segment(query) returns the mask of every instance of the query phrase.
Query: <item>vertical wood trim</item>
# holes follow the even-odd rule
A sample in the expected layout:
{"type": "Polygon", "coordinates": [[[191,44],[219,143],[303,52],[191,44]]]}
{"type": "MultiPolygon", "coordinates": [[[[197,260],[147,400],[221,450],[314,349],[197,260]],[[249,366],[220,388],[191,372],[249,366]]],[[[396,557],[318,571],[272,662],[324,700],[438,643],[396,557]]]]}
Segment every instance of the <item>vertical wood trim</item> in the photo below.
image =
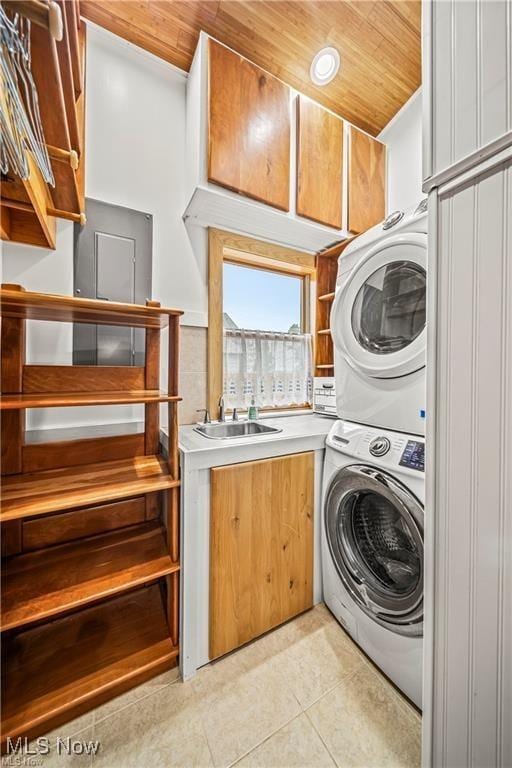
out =
{"type": "MultiPolygon", "coordinates": [[[[168,490],[167,497],[167,542],[170,555],[173,563],[179,563],[180,519],[180,497],[178,487],[168,490]]],[[[179,385],[179,329],[179,317],[173,317],[169,319],[168,359],[168,392],[174,395],[178,395],[179,385]]],[[[177,646],[179,642],[179,575],[177,571],[167,578],[167,615],[172,643],[177,646]]],[[[171,475],[177,479],[180,472],[178,446],[178,403],[168,403],[168,459],[171,475]]]]}
{"type": "MultiPolygon", "coordinates": [[[[23,369],[25,358],[25,320],[2,316],[1,327],[1,387],[3,393],[22,393],[23,381],[23,369]]],[[[1,416],[1,471],[3,475],[19,473],[22,471],[22,450],[24,441],[25,425],[25,410],[17,411],[4,411],[1,416]]],[[[18,286],[16,290],[24,290],[18,286]]]]}
{"type": "MultiPolygon", "coordinates": [[[[174,395],[178,395],[179,383],[179,317],[169,318],[169,353],[168,384],[168,391],[174,395]]],[[[177,478],[179,474],[178,433],[178,402],[173,402],[168,404],[168,449],[170,470],[173,477],[177,478]]]]}
{"type": "Polygon", "coordinates": [[[302,333],[311,333],[311,294],[312,290],[311,285],[311,275],[307,275],[303,277],[301,287],[301,312],[300,325],[302,333]]]}
{"type": "MultiPolygon", "coordinates": [[[[156,329],[145,329],[145,389],[160,389],[160,331],[156,329]]],[[[159,404],[145,404],[145,453],[149,455],[157,454],[159,450],[159,404]]],[[[146,300],[146,306],[159,307],[161,302],[146,300]]]]}
{"type": "Polygon", "coordinates": [[[223,391],[223,241],[216,230],[209,228],[208,291],[208,349],[207,353],[208,365],[208,373],[207,380],[208,386],[207,405],[212,419],[218,419],[218,400],[223,391]]]}
{"type": "MultiPolygon", "coordinates": [[[[179,490],[175,488],[168,491],[167,498],[167,509],[168,517],[167,524],[168,546],[170,555],[173,563],[179,563],[179,543],[180,535],[179,512],[179,490]]],[[[174,645],[178,645],[179,639],[179,575],[177,571],[169,577],[167,582],[168,600],[168,620],[172,641],[174,645]]]]}

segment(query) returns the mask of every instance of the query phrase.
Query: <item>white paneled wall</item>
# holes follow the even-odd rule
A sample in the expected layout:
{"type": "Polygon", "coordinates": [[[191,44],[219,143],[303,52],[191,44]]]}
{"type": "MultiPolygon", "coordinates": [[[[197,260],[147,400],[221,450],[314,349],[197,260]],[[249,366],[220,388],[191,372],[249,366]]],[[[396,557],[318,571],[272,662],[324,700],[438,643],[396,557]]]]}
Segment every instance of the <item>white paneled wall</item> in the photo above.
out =
{"type": "Polygon", "coordinates": [[[435,488],[428,507],[433,523],[434,585],[432,752],[431,764],[437,768],[512,766],[512,265],[512,159],[498,167],[454,188],[438,191],[437,216],[437,349],[435,361],[436,416],[429,450],[434,454],[435,488]]]}
{"type": "Polygon", "coordinates": [[[429,192],[429,326],[427,378],[427,457],[424,732],[423,765],[430,768],[510,768],[512,764],[512,0],[424,0],[423,37],[424,75],[424,189],[429,192]]]}
{"type": "Polygon", "coordinates": [[[512,2],[507,0],[435,0],[424,3],[424,28],[425,32],[424,75],[427,114],[425,142],[424,178],[434,177],[495,141],[511,144],[512,118],[512,51],[511,28],[512,2]]]}

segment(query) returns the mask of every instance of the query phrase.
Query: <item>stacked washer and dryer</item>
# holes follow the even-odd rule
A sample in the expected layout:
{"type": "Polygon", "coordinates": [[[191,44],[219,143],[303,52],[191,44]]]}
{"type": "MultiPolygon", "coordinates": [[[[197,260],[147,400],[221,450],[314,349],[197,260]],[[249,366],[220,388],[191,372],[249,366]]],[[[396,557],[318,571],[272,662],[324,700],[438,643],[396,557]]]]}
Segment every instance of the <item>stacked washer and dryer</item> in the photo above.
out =
{"type": "Polygon", "coordinates": [[[323,493],[322,566],[325,604],[375,664],[420,708],[422,693],[424,475],[427,227],[426,200],[419,205],[404,214],[398,211],[358,238],[342,254],[339,263],[335,297],[331,314],[331,331],[333,335],[337,417],[327,438],[323,493]]]}

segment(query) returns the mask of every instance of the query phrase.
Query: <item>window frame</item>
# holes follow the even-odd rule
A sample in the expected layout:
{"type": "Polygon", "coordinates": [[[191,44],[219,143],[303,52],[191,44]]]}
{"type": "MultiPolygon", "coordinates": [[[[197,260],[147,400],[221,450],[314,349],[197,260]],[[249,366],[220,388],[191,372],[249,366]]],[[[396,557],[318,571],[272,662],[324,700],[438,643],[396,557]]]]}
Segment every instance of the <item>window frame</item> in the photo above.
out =
{"type": "MultiPolygon", "coordinates": [[[[225,262],[255,268],[283,273],[302,278],[301,315],[301,331],[313,334],[312,293],[316,279],[316,260],[314,255],[226,231],[210,228],[209,234],[208,283],[208,347],[207,404],[212,419],[218,419],[218,401],[224,387],[223,360],[223,267],[225,262]]],[[[274,407],[262,410],[275,411],[274,407]]]]}

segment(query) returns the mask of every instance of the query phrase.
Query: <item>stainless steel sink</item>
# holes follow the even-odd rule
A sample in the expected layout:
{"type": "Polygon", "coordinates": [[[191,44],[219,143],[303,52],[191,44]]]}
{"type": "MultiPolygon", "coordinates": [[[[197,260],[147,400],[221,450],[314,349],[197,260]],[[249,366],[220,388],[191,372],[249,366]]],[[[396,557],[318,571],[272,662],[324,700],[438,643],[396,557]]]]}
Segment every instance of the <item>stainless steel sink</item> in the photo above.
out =
{"type": "Polygon", "coordinates": [[[283,429],[269,426],[255,421],[245,421],[243,422],[231,422],[209,423],[199,425],[194,428],[196,432],[210,439],[233,439],[258,435],[278,433],[283,429]]]}

